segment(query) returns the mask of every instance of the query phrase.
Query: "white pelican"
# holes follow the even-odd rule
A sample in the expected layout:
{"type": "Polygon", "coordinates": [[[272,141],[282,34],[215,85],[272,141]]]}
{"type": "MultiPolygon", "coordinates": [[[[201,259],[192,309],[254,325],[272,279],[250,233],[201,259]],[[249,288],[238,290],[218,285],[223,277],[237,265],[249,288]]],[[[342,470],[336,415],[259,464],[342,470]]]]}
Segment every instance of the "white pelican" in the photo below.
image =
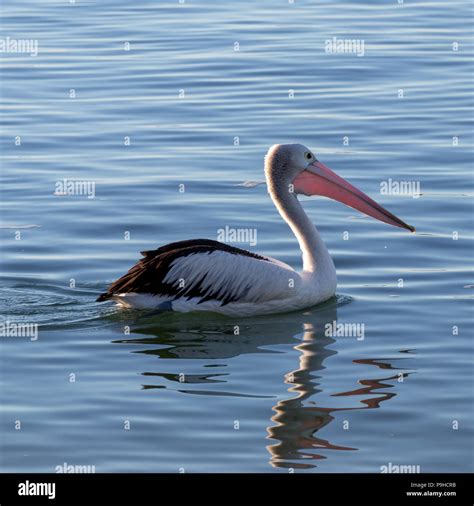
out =
{"type": "Polygon", "coordinates": [[[124,306],[139,308],[153,308],[180,312],[203,311],[238,316],[248,316],[286,312],[306,308],[325,301],[336,294],[336,270],[332,259],[316,228],[305,213],[297,197],[298,194],[327,196],[388,224],[414,231],[413,227],[406,224],[321,163],[308,148],[300,144],[272,145],[265,158],[265,172],[268,191],[276,207],[295,235],[302,252],[303,267],[301,273],[279,260],[207,239],[198,239],[175,242],[150,251],[142,252],[143,258],[124,275],[110,286],[107,292],[99,296],[98,301],[113,300],[124,306]]]}

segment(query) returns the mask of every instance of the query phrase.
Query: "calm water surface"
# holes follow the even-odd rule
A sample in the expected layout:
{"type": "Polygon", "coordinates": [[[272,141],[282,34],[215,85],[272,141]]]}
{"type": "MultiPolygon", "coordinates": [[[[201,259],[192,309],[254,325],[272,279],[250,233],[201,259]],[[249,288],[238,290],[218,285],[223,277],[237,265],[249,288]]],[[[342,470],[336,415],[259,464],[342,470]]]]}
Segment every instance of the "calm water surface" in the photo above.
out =
{"type": "Polygon", "coordinates": [[[5,0],[1,6],[2,38],[38,40],[38,56],[1,52],[1,269],[2,321],[38,325],[38,340],[8,335],[0,339],[0,471],[55,471],[57,465],[93,465],[97,471],[185,472],[381,472],[382,466],[413,465],[427,472],[473,471],[472,274],[472,64],[471,1],[348,2],[318,1],[207,2],[202,0],[121,2],[107,0],[45,1],[5,0]],[[304,312],[239,320],[210,315],[168,315],[118,310],[113,304],[95,304],[96,295],[138,260],[138,252],[180,239],[216,236],[225,227],[257,229],[257,245],[234,244],[277,257],[298,269],[301,263],[297,243],[275,210],[263,186],[245,188],[239,182],[262,179],[263,154],[275,142],[301,142],[311,147],[321,160],[418,229],[415,235],[364,217],[338,203],[322,199],[304,199],[304,207],[318,227],[335,260],[339,277],[338,298],[304,312]],[[94,182],[95,199],[84,195],[55,196],[57,182],[66,179],[94,182]],[[325,41],[335,38],[364,40],[364,55],[325,53],[325,41]],[[380,183],[388,180],[420,183],[421,197],[380,193],[380,183]],[[325,335],[325,322],[364,324],[364,338],[325,335]]]}

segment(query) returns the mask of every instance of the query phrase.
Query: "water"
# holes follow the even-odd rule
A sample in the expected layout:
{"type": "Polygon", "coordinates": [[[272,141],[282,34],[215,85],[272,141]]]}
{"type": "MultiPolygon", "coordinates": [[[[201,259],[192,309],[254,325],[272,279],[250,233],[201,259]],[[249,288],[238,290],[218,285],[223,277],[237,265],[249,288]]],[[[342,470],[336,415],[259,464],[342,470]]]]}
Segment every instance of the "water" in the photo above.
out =
{"type": "Polygon", "coordinates": [[[39,326],[38,339],[8,336],[0,339],[1,471],[54,471],[63,464],[95,466],[96,471],[204,472],[380,472],[383,465],[413,465],[426,472],[472,471],[472,229],[472,133],[470,1],[349,2],[321,1],[217,3],[201,1],[108,1],[7,1],[1,6],[3,37],[38,39],[38,55],[2,53],[1,193],[2,319],[39,326]],[[261,186],[247,188],[237,185],[245,180],[262,180],[263,153],[275,142],[301,142],[311,147],[321,160],[417,229],[416,235],[364,217],[338,203],[322,199],[304,199],[304,207],[318,227],[335,260],[339,276],[338,297],[321,307],[290,314],[237,320],[216,316],[164,315],[119,310],[112,304],[96,304],[94,298],[138,259],[140,251],[194,236],[214,239],[224,226],[257,229],[258,245],[234,244],[300,266],[298,246],[261,186]],[[380,195],[380,182],[391,180],[420,182],[422,197],[380,195]],[[64,179],[93,181],[96,195],[55,196],[56,183],[64,179]],[[325,53],[326,39],[363,39],[365,55],[325,53]],[[365,324],[364,338],[325,335],[325,322],[365,324]]]}

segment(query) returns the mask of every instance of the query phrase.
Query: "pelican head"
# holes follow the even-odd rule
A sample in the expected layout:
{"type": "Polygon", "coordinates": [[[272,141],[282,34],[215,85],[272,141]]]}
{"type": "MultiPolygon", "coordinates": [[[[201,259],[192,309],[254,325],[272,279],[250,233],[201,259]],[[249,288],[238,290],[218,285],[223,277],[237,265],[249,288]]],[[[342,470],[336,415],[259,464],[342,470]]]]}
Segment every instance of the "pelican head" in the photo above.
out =
{"type": "Polygon", "coordinates": [[[265,171],[268,187],[271,194],[281,194],[282,191],[309,196],[324,196],[338,201],[365,214],[388,224],[415,232],[415,228],[407,224],[378,204],[368,196],[335,173],[317,159],[311,150],[302,144],[276,144],[269,149],[265,158],[265,171]]]}

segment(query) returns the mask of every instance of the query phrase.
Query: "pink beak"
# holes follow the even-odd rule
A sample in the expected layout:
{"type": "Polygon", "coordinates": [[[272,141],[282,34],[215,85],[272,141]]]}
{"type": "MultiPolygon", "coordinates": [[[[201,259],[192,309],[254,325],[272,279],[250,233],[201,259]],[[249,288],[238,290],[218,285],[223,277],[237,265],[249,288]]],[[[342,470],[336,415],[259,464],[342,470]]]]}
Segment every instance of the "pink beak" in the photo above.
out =
{"type": "Polygon", "coordinates": [[[304,194],[308,196],[315,195],[325,196],[338,201],[367,215],[384,222],[398,227],[407,229],[414,232],[415,228],[407,224],[385,209],[365,194],[340,177],[318,160],[310,165],[296,177],[293,183],[295,192],[304,194]]]}

